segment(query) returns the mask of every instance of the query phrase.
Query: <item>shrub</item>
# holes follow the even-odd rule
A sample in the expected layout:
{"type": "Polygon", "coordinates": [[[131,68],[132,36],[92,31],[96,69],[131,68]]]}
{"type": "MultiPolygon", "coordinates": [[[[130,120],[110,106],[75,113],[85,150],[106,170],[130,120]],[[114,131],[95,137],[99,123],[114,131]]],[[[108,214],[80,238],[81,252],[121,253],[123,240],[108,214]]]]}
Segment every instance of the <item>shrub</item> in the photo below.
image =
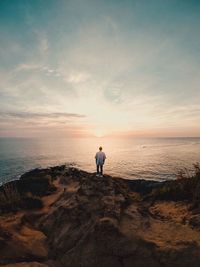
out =
{"type": "Polygon", "coordinates": [[[21,204],[21,196],[17,188],[15,180],[14,182],[10,182],[4,185],[0,188],[0,210],[3,212],[8,212],[17,210],[21,204]]]}
{"type": "Polygon", "coordinates": [[[183,171],[179,172],[177,179],[178,180],[164,182],[162,187],[153,190],[150,195],[153,199],[158,200],[175,200],[173,201],[187,200],[191,202],[194,205],[200,206],[200,167],[198,163],[194,165],[194,175],[190,175],[188,171],[183,171]]]}

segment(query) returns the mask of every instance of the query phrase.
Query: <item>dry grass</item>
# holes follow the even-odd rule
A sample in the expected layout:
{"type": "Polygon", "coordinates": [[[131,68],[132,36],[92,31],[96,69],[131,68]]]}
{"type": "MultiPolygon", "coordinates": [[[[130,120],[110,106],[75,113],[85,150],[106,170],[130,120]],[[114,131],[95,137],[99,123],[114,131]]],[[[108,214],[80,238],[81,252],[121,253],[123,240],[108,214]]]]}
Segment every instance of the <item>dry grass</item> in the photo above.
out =
{"type": "Polygon", "coordinates": [[[180,171],[178,175],[177,180],[173,181],[168,181],[164,183],[162,187],[156,189],[151,192],[151,197],[156,200],[160,199],[161,200],[175,200],[173,201],[185,200],[189,201],[194,206],[199,206],[200,208],[200,167],[199,163],[195,163],[197,164],[194,164],[194,175],[192,175],[186,170],[185,169],[180,171]]]}
{"type": "Polygon", "coordinates": [[[29,192],[22,194],[18,191],[17,182],[18,181],[14,181],[3,185],[0,189],[0,210],[2,213],[16,211],[22,208],[26,208],[30,209],[37,208],[41,208],[42,206],[42,202],[40,198],[36,196],[35,196],[29,192]]]}

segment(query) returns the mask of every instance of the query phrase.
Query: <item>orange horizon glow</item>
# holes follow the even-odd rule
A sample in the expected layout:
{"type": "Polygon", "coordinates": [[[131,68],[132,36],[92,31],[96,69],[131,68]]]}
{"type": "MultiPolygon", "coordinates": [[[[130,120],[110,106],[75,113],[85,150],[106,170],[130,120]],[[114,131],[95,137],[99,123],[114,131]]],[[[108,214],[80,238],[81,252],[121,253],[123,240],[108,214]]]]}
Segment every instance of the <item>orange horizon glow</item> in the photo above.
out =
{"type": "Polygon", "coordinates": [[[199,51],[200,43],[199,27],[200,21],[198,1],[154,1],[122,1],[92,1],[84,0],[78,4],[74,1],[52,1],[47,6],[46,1],[30,1],[29,5],[20,1],[0,1],[0,32],[1,36],[0,57],[2,63],[0,69],[0,137],[11,137],[95,137],[99,138],[110,137],[128,138],[132,136],[145,137],[177,137],[200,136],[200,110],[199,106],[200,94],[200,55],[199,51]],[[41,13],[41,4],[43,8],[41,13]]]}

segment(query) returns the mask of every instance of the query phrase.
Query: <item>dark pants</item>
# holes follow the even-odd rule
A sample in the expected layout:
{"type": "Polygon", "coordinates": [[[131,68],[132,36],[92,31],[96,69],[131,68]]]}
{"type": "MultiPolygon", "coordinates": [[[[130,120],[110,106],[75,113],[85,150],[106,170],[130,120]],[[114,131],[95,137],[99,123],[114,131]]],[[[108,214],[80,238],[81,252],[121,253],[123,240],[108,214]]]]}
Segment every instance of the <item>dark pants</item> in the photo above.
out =
{"type": "Polygon", "coordinates": [[[103,165],[97,165],[97,174],[99,174],[103,175],[103,165]]]}

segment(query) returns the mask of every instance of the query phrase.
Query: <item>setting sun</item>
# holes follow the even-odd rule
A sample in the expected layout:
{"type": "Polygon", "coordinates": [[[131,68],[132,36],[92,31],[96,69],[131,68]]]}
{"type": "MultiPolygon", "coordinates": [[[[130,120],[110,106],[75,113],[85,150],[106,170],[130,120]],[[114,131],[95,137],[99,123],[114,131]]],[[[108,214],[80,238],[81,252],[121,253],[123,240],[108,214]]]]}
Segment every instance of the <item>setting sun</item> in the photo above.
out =
{"type": "Polygon", "coordinates": [[[94,136],[100,138],[101,138],[107,135],[106,131],[101,129],[95,129],[94,132],[94,136]]]}

